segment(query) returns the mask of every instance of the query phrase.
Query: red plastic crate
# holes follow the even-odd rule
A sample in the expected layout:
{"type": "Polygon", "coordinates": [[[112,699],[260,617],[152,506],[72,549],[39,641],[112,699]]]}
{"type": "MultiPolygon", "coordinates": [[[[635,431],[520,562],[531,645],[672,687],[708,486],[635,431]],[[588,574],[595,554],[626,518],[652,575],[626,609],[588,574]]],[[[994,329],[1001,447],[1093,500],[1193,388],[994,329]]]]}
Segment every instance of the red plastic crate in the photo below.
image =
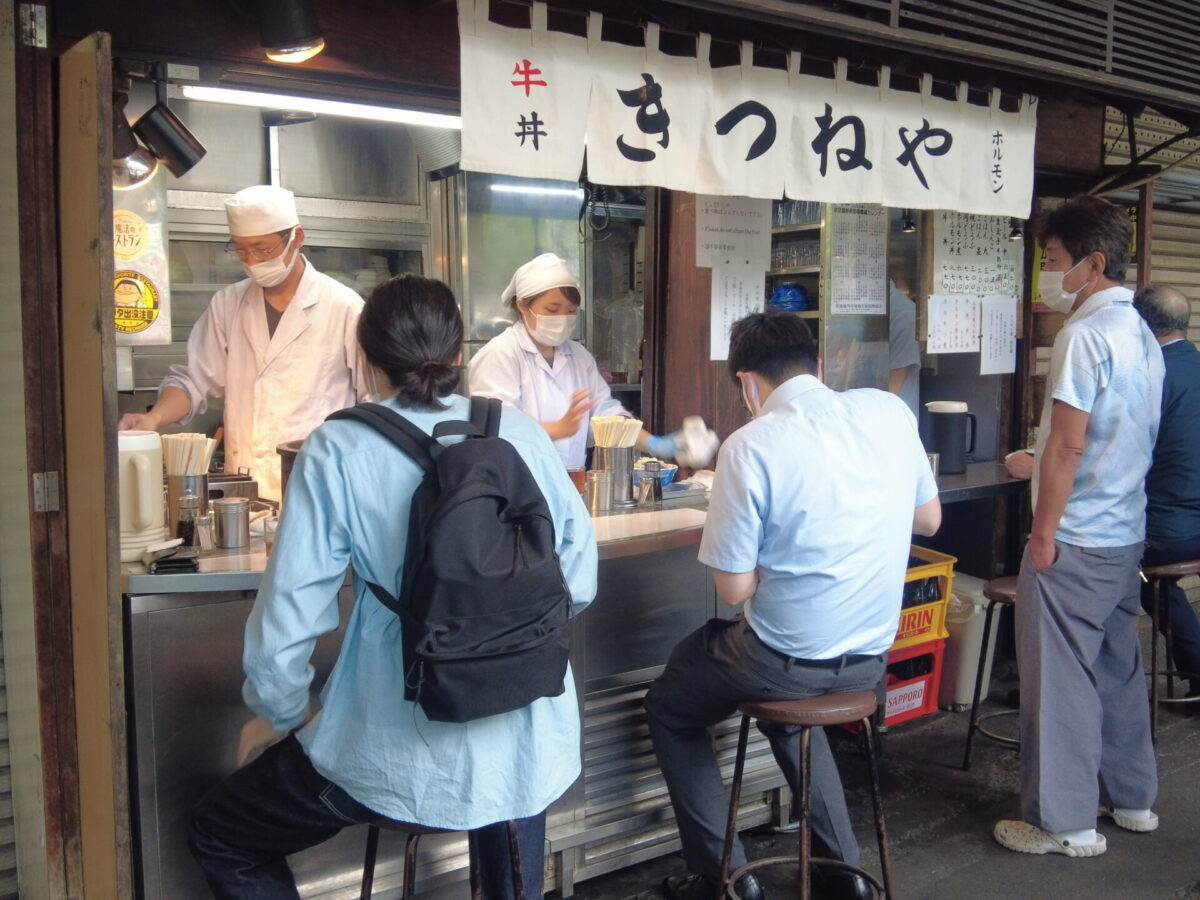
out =
{"type": "Polygon", "coordinates": [[[931,671],[921,676],[888,684],[886,690],[884,725],[891,726],[936,711],[945,640],[934,640],[893,651],[888,654],[888,665],[928,655],[933,657],[931,671]]]}

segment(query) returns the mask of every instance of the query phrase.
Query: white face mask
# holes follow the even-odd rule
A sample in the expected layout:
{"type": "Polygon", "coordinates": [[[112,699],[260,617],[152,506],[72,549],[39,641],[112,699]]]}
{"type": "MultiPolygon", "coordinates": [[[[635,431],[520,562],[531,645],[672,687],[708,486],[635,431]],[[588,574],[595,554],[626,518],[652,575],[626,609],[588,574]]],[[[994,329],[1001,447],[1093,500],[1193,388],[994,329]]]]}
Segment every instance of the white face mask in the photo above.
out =
{"type": "Polygon", "coordinates": [[[1054,311],[1062,313],[1070,313],[1078,295],[1085,285],[1073,292],[1063,291],[1064,276],[1076,268],[1085,261],[1081,260],[1065,272],[1041,270],[1038,276],[1038,293],[1047,307],[1054,311]]]}
{"type": "Polygon", "coordinates": [[[258,285],[265,288],[277,286],[287,278],[299,257],[298,253],[293,255],[290,262],[286,261],[295,233],[294,229],[287,240],[283,253],[275,258],[253,264],[242,263],[243,268],[247,275],[258,285]]]}
{"type": "Polygon", "coordinates": [[[756,418],[761,412],[757,386],[753,379],[747,376],[743,380],[743,402],[750,413],[752,418],[756,418]]]}
{"type": "Polygon", "coordinates": [[[535,323],[535,327],[531,328],[526,324],[532,339],[545,346],[556,347],[568,340],[575,329],[578,318],[578,314],[548,316],[531,313],[535,323]]]}

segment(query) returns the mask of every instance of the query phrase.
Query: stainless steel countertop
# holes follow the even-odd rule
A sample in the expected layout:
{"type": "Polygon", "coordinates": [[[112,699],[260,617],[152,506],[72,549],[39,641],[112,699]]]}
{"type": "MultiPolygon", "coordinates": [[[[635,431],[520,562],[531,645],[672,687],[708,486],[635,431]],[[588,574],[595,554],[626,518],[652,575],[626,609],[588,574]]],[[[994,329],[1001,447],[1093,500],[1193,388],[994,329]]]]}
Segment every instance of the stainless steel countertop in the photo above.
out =
{"type": "MultiPolygon", "coordinates": [[[[592,519],[597,533],[600,560],[651,553],[682,546],[699,545],[706,513],[705,506],[680,506],[663,509],[635,508],[597,515],[592,519]]],[[[142,564],[122,564],[121,592],[129,595],[257,591],[267,562],[264,543],[262,537],[253,537],[247,550],[217,550],[206,552],[199,560],[200,571],[194,573],[150,575],[142,564]]]]}

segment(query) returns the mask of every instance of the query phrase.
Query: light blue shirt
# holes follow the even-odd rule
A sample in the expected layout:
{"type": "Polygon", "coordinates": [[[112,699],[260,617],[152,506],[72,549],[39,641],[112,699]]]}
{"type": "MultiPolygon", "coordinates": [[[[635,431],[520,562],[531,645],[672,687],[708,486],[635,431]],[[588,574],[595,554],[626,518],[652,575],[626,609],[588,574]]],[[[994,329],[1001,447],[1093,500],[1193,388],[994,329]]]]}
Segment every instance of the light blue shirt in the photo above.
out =
{"type": "Polygon", "coordinates": [[[912,415],[899,397],[871,388],[836,393],[808,374],[784,381],[768,397],[759,416],[730,436],[720,451],[699,557],[702,564],[734,574],[758,569],[758,589],[746,606],[746,618],[758,637],[769,646],[794,658],[823,659],[848,654],[881,654],[893,643],[898,624],[915,508],[934,499],[938,490],[912,415]]]}
{"type": "MultiPolygon", "coordinates": [[[[1150,467],[1159,421],[1164,368],[1162,353],[1156,339],[1132,305],[1133,292],[1120,286],[1093,293],[1068,319],[1054,341],[1035,457],[1040,459],[1050,430],[1052,401],[1056,399],[1089,414],[1084,447],[1068,502],[1055,535],[1057,540],[1081,547],[1118,547],[1143,542],[1145,534],[1145,477],[1150,467]]],[[[1039,483],[1039,467],[1035,466],[1032,486],[1035,505],[1039,483]]]]}
{"type": "MultiPolygon", "coordinates": [[[[333,421],[320,426],[304,443],[291,474],[277,539],[246,627],[244,700],[279,731],[296,727],[305,717],[313,671],[309,662],[317,637],[339,627],[337,595],[348,565],[353,567],[355,601],[335,666],[322,693],[323,713],[297,734],[316,770],[373,810],[396,819],[459,831],[540,812],[561,795],[580,774],[580,717],[570,670],[561,696],[542,698],[522,709],[463,724],[431,722],[415,704],[404,700],[399,619],[376,600],[363,581],[367,579],[399,595],[411,497],[422,476],[419,467],[377,432],[357,422],[333,421]]],[[[518,411],[504,410],[499,434],[514,445],[543,491],[554,521],[560,563],[577,613],[595,596],[597,553],[591,518],[542,427],[518,411]]],[[[468,419],[468,400],[457,396],[444,398],[450,409],[437,411],[402,409],[392,399],[385,402],[428,433],[438,421],[468,419]]]]}

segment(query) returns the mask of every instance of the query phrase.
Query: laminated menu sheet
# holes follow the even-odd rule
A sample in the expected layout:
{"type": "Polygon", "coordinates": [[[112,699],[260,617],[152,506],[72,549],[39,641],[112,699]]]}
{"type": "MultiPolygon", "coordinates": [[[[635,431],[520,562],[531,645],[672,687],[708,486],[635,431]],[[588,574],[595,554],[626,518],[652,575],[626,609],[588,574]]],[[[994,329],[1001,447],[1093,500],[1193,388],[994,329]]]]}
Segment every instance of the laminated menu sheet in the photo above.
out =
{"type": "Polygon", "coordinates": [[[837,204],[832,207],[829,226],[831,254],[828,283],[829,315],[886,315],[888,290],[887,271],[887,241],[888,211],[881,206],[862,204],[837,204]]]}

